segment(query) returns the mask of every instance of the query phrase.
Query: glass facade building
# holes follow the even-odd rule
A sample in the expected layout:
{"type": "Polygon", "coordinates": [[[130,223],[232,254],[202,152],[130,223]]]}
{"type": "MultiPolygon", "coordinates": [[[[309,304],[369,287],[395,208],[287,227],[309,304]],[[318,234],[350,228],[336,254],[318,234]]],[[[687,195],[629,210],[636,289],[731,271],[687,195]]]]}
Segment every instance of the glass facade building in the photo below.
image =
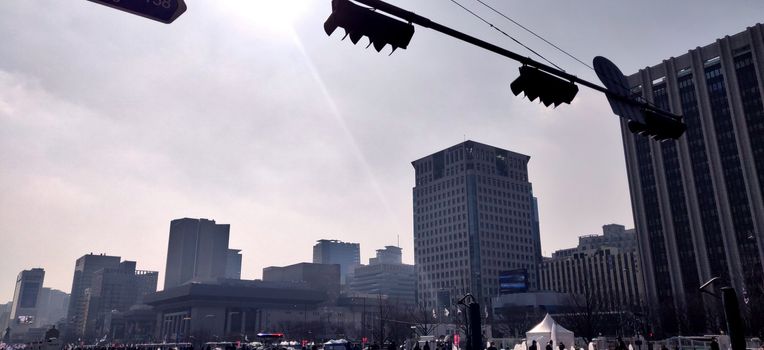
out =
{"type": "Polygon", "coordinates": [[[628,78],[633,94],[641,96],[654,105],[682,115],[688,129],[680,139],[658,142],[631,133],[622,121],[622,132],[634,215],[648,299],[649,313],[665,333],[699,334],[724,328],[717,301],[698,294],[698,287],[712,277],[721,277],[722,283],[736,287],[750,327],[762,327],[756,324],[756,303],[764,303],[764,197],[764,114],[762,90],[764,59],[764,26],[758,24],[740,33],[722,38],[711,44],[668,59],[657,65],[643,69],[628,78]]]}

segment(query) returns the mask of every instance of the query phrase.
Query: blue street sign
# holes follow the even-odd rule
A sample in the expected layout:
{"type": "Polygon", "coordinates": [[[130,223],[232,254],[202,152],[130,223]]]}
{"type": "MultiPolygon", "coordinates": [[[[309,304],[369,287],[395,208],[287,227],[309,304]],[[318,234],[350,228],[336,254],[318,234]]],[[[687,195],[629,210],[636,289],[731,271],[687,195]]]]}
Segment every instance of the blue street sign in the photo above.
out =
{"type": "Polygon", "coordinates": [[[187,8],[184,0],[88,0],[93,2],[154,20],[168,24],[172,22],[185,12],[187,8]]]}

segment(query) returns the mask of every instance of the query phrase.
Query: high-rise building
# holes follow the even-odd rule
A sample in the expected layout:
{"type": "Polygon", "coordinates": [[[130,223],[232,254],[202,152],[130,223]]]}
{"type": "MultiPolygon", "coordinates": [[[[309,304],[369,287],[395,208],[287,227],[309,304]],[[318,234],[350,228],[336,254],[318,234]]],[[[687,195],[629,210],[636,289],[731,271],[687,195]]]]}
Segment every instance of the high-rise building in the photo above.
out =
{"type": "Polygon", "coordinates": [[[228,279],[241,279],[241,273],[242,259],[241,250],[237,249],[229,249],[227,255],[226,271],[225,276],[228,279]]]}
{"type": "Polygon", "coordinates": [[[701,296],[697,287],[713,277],[721,277],[722,283],[734,286],[742,300],[755,300],[762,305],[764,269],[764,110],[762,106],[764,77],[764,25],[757,24],[740,33],[722,38],[711,44],[693,49],[681,56],[669,58],[628,77],[632,94],[643,97],[652,104],[683,116],[688,129],[681,138],[660,143],[630,133],[626,124],[621,123],[634,218],[644,270],[648,297],[666,333],[674,333],[681,328],[683,332],[699,334],[704,331],[718,331],[717,311],[708,312],[704,310],[715,307],[717,301],[701,296]]]}
{"type": "Polygon", "coordinates": [[[377,249],[375,258],[369,258],[369,265],[363,265],[356,267],[349,281],[349,291],[356,293],[379,295],[385,295],[393,303],[397,304],[416,305],[416,266],[402,263],[402,251],[400,247],[392,246],[387,246],[383,249],[377,249]]]}
{"type": "Polygon", "coordinates": [[[164,290],[190,282],[214,282],[221,278],[225,278],[229,251],[229,238],[230,224],[216,224],[214,220],[184,218],[171,221],[165,275],[164,290]]]}
{"type": "Polygon", "coordinates": [[[322,264],[339,264],[341,269],[341,283],[346,284],[346,278],[356,267],[360,265],[360,244],[344,242],[336,240],[321,239],[313,246],[313,263],[322,264]]]}
{"type": "Polygon", "coordinates": [[[467,141],[412,162],[415,172],[415,185],[413,192],[415,263],[418,271],[418,302],[427,307],[436,307],[438,296],[448,293],[450,302],[469,291],[482,303],[489,306],[491,297],[499,295],[498,275],[503,271],[523,268],[527,270],[532,289],[537,284],[537,264],[540,259],[539,235],[536,224],[535,205],[527,169],[529,156],[472,141],[467,141]]]}
{"type": "Polygon", "coordinates": [[[108,333],[111,328],[111,320],[114,313],[128,311],[130,307],[141,302],[144,295],[155,292],[158,273],[154,271],[146,271],[136,270],[136,261],[124,261],[113,267],[106,267],[95,272],[91,284],[87,291],[84,321],[84,328],[79,331],[86,339],[108,333]]]}
{"type": "Polygon", "coordinates": [[[577,247],[554,252],[551,258],[545,258],[539,267],[540,289],[544,291],[553,291],[577,296],[594,305],[598,312],[641,312],[645,304],[644,286],[634,230],[627,230],[621,225],[612,224],[603,226],[603,235],[593,235],[581,236],[577,247]]]}
{"type": "Polygon", "coordinates": [[[81,257],[76,261],[67,316],[67,322],[66,337],[70,340],[75,340],[83,334],[85,327],[90,289],[93,285],[94,279],[96,272],[105,268],[115,268],[119,267],[121,257],[115,256],[108,256],[103,254],[95,255],[91,253],[81,257]]]}
{"type": "Polygon", "coordinates": [[[36,319],[40,302],[40,296],[44,281],[45,271],[41,268],[33,268],[33,269],[21,271],[17,277],[16,282],[10,315],[10,328],[15,332],[24,332],[36,324],[36,319]]]}

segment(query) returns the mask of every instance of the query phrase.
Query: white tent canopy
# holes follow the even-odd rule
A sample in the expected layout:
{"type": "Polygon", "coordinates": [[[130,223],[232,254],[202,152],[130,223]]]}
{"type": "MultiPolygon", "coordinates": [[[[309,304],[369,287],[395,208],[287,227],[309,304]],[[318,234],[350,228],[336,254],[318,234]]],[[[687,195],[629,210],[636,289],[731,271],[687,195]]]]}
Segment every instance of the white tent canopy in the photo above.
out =
{"type": "Polygon", "coordinates": [[[567,349],[571,349],[574,344],[574,333],[557,324],[555,321],[548,313],[541,322],[530,330],[526,332],[526,342],[529,348],[533,340],[536,340],[537,344],[538,350],[544,350],[547,343],[551,340],[553,341],[553,349],[558,350],[558,345],[561,341],[567,349]]]}

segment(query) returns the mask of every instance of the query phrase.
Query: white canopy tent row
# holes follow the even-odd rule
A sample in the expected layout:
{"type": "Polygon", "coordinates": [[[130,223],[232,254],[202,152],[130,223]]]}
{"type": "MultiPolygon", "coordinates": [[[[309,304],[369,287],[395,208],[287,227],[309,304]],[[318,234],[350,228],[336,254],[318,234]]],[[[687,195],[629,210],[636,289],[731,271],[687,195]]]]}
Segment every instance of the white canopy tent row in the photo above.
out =
{"type": "Polygon", "coordinates": [[[575,339],[574,334],[572,331],[566,329],[560,325],[548,314],[547,314],[541,322],[530,330],[526,332],[526,346],[529,348],[534,339],[537,343],[538,350],[543,350],[550,339],[553,343],[553,349],[558,350],[558,344],[563,343],[566,349],[573,349],[575,339]]]}

